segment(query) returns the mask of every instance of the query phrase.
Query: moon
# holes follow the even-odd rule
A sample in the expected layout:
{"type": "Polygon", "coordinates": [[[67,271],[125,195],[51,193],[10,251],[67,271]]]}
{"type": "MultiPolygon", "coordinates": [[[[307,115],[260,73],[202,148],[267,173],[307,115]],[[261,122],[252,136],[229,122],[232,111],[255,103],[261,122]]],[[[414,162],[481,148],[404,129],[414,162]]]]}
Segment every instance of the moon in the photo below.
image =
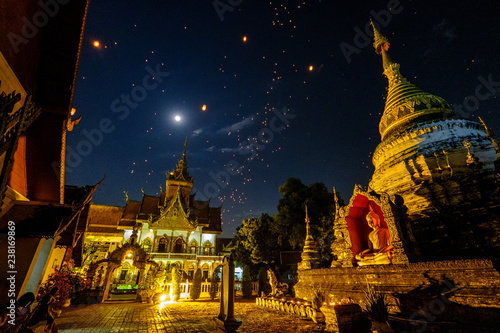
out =
{"type": "Polygon", "coordinates": [[[180,122],[182,118],[181,117],[180,115],[176,115],[175,114],[174,119],[176,122],[180,122]]]}

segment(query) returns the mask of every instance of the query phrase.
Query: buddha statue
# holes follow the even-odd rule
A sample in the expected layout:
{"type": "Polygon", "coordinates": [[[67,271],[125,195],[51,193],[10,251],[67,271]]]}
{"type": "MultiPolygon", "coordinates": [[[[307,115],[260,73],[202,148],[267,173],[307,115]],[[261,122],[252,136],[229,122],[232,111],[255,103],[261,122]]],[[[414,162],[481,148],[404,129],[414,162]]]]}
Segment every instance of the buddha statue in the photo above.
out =
{"type": "Polygon", "coordinates": [[[381,227],[380,222],[380,218],[374,213],[370,211],[367,215],[366,218],[368,225],[373,229],[368,236],[368,244],[369,248],[364,250],[355,256],[356,259],[359,266],[369,265],[386,264],[392,263],[393,251],[393,247],[391,244],[391,239],[389,231],[387,228],[381,227]]]}

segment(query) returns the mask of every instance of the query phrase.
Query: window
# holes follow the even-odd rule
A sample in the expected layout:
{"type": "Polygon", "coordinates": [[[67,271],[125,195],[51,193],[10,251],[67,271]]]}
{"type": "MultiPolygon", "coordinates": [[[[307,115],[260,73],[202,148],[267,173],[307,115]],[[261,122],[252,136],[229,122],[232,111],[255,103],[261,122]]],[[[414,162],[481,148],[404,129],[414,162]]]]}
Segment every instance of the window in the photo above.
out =
{"type": "Polygon", "coordinates": [[[143,242],[143,249],[147,252],[149,252],[151,249],[151,240],[148,238],[146,238],[143,242]]]}
{"type": "Polygon", "coordinates": [[[206,255],[211,255],[212,249],[211,243],[209,241],[205,242],[205,243],[203,247],[203,254],[206,255]]]}
{"type": "Polygon", "coordinates": [[[162,237],[159,241],[158,248],[157,252],[163,253],[167,252],[167,242],[166,238],[162,237]]]}
{"type": "Polygon", "coordinates": [[[183,240],[180,238],[178,238],[175,243],[175,248],[174,252],[177,253],[183,253],[183,240]]]}
{"type": "Polygon", "coordinates": [[[197,245],[198,245],[196,241],[197,240],[192,240],[190,243],[190,247],[189,247],[191,255],[192,254],[196,254],[197,250],[197,245]]]}

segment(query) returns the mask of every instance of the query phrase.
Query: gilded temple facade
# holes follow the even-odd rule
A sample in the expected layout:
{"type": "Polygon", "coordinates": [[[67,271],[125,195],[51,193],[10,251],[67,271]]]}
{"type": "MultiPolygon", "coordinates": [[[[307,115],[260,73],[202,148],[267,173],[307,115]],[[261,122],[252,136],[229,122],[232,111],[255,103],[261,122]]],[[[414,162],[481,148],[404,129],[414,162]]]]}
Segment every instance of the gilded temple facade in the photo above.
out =
{"type": "MultiPolygon", "coordinates": [[[[221,207],[210,207],[209,201],[197,201],[191,191],[194,179],[188,174],[186,158],[186,141],[183,154],[176,168],[167,175],[165,190],[161,189],[160,196],[153,196],[143,193],[141,202],[127,199],[126,207],[119,207],[99,205],[92,205],[89,214],[89,224],[85,239],[87,245],[93,245],[97,251],[93,255],[93,260],[105,270],[108,263],[106,260],[125,247],[139,246],[148,256],[148,260],[155,262],[160,270],[169,265],[176,264],[184,271],[187,279],[191,278],[197,268],[201,269],[203,278],[208,279],[222,262],[222,256],[216,252],[217,235],[222,234],[221,223],[221,207]]],[[[119,288],[128,288],[136,286],[139,280],[139,271],[134,262],[133,254],[125,258],[122,265],[115,268],[110,278],[111,292],[119,288]]],[[[94,267],[97,277],[100,267],[94,267]]]]}

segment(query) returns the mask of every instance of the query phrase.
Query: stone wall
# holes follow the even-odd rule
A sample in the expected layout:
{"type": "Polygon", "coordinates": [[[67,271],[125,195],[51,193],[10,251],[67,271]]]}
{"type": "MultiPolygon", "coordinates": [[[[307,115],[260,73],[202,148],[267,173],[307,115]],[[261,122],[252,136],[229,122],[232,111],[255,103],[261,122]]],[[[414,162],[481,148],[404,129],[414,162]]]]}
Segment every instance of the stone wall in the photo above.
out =
{"type": "Polygon", "coordinates": [[[326,297],[325,301],[338,303],[343,299],[350,298],[354,302],[364,306],[364,290],[368,282],[382,293],[386,294],[395,311],[407,311],[416,310],[419,306],[424,307],[437,298],[442,300],[447,304],[452,303],[463,306],[500,308],[500,273],[494,266],[493,261],[486,260],[466,260],[426,262],[397,265],[382,265],[358,267],[329,268],[299,271],[299,281],[294,287],[296,297],[311,300],[313,288],[318,287],[326,297]]]}

